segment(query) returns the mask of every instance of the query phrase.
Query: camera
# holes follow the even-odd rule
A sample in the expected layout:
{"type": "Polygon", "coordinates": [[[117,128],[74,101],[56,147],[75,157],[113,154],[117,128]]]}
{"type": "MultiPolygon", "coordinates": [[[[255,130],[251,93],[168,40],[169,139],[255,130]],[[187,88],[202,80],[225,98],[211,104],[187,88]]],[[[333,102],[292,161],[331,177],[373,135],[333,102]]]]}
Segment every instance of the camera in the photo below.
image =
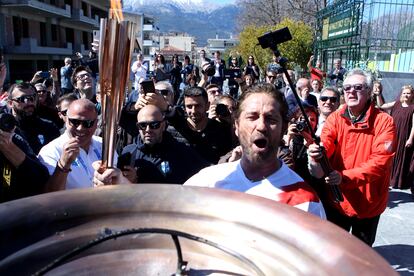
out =
{"type": "Polygon", "coordinates": [[[296,128],[298,132],[301,132],[307,129],[307,124],[303,121],[297,121],[296,124],[296,128]]]}
{"type": "Polygon", "coordinates": [[[258,37],[259,44],[260,44],[263,49],[269,48],[276,48],[276,45],[288,41],[292,39],[292,37],[288,28],[289,27],[286,27],[275,31],[266,33],[262,36],[258,37]]]}
{"type": "Polygon", "coordinates": [[[11,132],[17,124],[16,120],[12,114],[6,113],[1,113],[0,116],[0,129],[3,131],[7,132],[11,132]]]}
{"type": "Polygon", "coordinates": [[[215,73],[215,68],[214,64],[213,64],[210,62],[206,62],[202,64],[202,71],[203,75],[205,73],[209,76],[213,76],[215,73]]]}
{"type": "Polygon", "coordinates": [[[231,115],[229,110],[226,105],[222,104],[217,104],[216,107],[216,114],[219,116],[223,117],[227,117],[231,115]]]}

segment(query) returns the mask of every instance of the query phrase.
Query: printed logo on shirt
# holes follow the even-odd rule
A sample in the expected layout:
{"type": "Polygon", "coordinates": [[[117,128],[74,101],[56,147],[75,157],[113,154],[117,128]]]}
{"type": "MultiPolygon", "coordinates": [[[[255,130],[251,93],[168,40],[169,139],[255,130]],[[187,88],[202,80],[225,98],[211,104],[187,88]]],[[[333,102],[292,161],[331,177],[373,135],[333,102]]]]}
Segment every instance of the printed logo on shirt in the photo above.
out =
{"type": "Polygon", "coordinates": [[[40,143],[40,144],[44,145],[45,141],[45,139],[43,135],[41,134],[38,135],[38,139],[40,143]]]}
{"type": "Polygon", "coordinates": [[[4,164],[3,171],[3,179],[5,184],[10,187],[11,181],[11,170],[9,165],[8,164],[4,164]]]}

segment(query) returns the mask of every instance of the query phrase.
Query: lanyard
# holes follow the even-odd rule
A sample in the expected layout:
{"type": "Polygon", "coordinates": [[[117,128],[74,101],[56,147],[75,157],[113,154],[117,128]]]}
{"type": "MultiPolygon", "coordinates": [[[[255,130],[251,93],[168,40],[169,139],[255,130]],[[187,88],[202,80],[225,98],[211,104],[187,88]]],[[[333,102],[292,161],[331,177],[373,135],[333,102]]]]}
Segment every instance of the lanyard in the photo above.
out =
{"type": "MultiPolygon", "coordinates": [[[[76,160],[79,161],[76,163],[80,163],[84,170],[87,174],[90,180],[92,180],[93,177],[92,176],[87,166],[86,165],[85,161],[82,159],[81,155],[79,155],[76,160]]],[[[99,151],[98,149],[97,151],[97,149],[93,147],[93,150],[98,159],[101,159],[101,155],[99,151]]]]}

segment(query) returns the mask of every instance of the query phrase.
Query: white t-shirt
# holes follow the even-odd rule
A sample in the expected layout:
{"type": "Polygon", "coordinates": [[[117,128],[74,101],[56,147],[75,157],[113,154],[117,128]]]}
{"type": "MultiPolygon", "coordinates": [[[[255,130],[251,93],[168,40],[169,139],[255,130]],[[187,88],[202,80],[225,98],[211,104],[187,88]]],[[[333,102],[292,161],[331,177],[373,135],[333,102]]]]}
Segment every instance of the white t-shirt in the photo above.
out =
{"type": "Polygon", "coordinates": [[[146,78],[146,74],[148,69],[144,64],[140,64],[142,65],[138,67],[138,61],[135,61],[131,67],[131,71],[135,71],[134,76],[135,74],[134,88],[137,90],[139,90],[139,84],[141,79],[145,80],[146,78]]]}
{"type": "MultiPolygon", "coordinates": [[[[101,159],[102,141],[101,137],[93,136],[92,138],[92,142],[87,153],[81,148],[78,156],[70,167],[72,171],[67,175],[66,189],[83,188],[94,187],[92,182],[94,173],[92,163],[101,159]]],[[[54,173],[58,161],[62,153],[64,144],[70,139],[66,132],[46,145],[40,150],[38,157],[41,162],[47,167],[50,175],[54,173]]],[[[117,161],[117,156],[115,152],[115,161],[117,161]]]]}
{"type": "Polygon", "coordinates": [[[321,218],[326,219],[325,211],[319,199],[315,192],[302,178],[289,168],[281,161],[282,167],[274,173],[263,180],[252,182],[245,175],[239,161],[220,164],[205,168],[186,181],[184,185],[219,188],[237,191],[263,197],[293,206],[302,210],[313,214],[321,218]]]}

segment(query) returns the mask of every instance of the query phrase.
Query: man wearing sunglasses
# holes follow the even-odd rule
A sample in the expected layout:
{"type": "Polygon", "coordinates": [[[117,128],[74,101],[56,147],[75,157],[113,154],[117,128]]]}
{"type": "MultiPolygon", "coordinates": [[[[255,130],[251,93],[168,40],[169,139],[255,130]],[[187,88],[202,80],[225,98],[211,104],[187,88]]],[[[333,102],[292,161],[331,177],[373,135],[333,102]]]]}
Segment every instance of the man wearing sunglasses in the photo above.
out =
{"type": "Polygon", "coordinates": [[[338,109],[340,102],[339,103],[340,96],[338,90],[334,87],[325,87],[321,92],[318,101],[319,116],[318,123],[318,127],[316,133],[317,136],[320,136],[325,122],[328,116],[332,113],[338,109]]]}
{"type": "Polygon", "coordinates": [[[46,192],[77,188],[93,187],[92,180],[94,171],[92,165],[93,162],[101,159],[102,141],[101,137],[93,136],[97,126],[97,112],[94,103],[87,99],[79,99],[72,102],[66,112],[66,131],[59,137],[41,149],[39,154],[39,158],[44,165],[48,168],[50,176],[49,180],[46,185],[46,192]]]}
{"type": "MultiPolygon", "coordinates": [[[[319,162],[322,157],[321,148],[315,144],[310,145],[308,149],[309,164],[312,175],[318,178],[323,178],[328,185],[339,185],[345,201],[338,203],[331,201],[326,207],[327,218],[331,221],[357,237],[370,246],[374,243],[380,215],[385,210],[387,203],[391,164],[395,149],[395,126],[391,117],[387,114],[377,109],[371,101],[371,93],[373,84],[371,74],[355,68],[347,76],[343,84],[345,103],[343,107],[329,115],[325,122],[321,135],[321,140],[326,150],[326,154],[334,171],[325,177],[319,162]]],[[[333,101],[336,100],[324,94],[327,97],[320,100],[333,101]]]]}
{"type": "Polygon", "coordinates": [[[19,84],[14,84],[9,88],[8,105],[11,110],[13,115],[18,123],[17,133],[25,139],[36,154],[39,152],[42,147],[60,135],[59,130],[54,123],[48,120],[41,118],[37,115],[37,102],[38,98],[36,90],[33,85],[26,83],[21,83],[19,84]]]}
{"type": "Polygon", "coordinates": [[[121,155],[120,160],[127,154],[131,154],[132,161],[128,163],[138,170],[135,178],[130,176],[128,171],[123,171],[123,175],[128,177],[132,182],[147,183],[165,183],[182,184],[190,177],[201,169],[209,165],[208,162],[204,161],[192,148],[175,140],[170,133],[166,131],[166,122],[163,114],[160,108],[154,105],[147,105],[139,111],[137,118],[137,127],[139,131],[139,136],[136,144],[129,145],[124,148],[121,155]]]}

